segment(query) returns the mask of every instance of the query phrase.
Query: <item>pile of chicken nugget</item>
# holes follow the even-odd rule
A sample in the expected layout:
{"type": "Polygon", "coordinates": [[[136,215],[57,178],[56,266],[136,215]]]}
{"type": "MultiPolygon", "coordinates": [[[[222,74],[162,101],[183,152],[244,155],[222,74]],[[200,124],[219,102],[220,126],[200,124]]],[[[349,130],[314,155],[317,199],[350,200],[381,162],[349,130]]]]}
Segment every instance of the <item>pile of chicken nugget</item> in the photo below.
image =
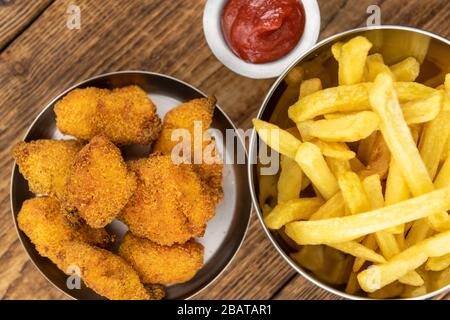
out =
{"type": "MultiPolygon", "coordinates": [[[[194,239],[204,235],[207,223],[214,215],[218,204],[222,198],[222,161],[213,138],[202,139],[201,148],[212,147],[216,161],[204,161],[199,164],[174,163],[171,152],[180,141],[172,141],[172,133],[179,128],[194,134],[194,123],[201,121],[202,135],[211,125],[215,103],[215,98],[195,99],[180,105],[169,111],[162,122],[156,112],[156,107],[141,87],[134,85],[111,90],[90,87],[71,91],[56,104],[55,109],[57,126],[61,133],[77,138],[73,140],[40,140],[18,143],[12,153],[21,173],[28,182],[29,188],[36,196],[24,202],[17,218],[20,231],[24,232],[35,246],[40,255],[49,259],[62,271],[70,275],[76,266],[85,285],[104,297],[117,300],[140,299],[163,299],[166,285],[182,283],[193,278],[203,264],[204,247],[194,239]],[[125,162],[120,147],[133,144],[153,146],[147,157],[125,162]],[[117,254],[111,251],[116,237],[104,228],[116,219],[122,221],[129,229],[120,244],[117,254]]],[[[187,140],[187,148],[195,153],[193,140],[187,140]]]]}

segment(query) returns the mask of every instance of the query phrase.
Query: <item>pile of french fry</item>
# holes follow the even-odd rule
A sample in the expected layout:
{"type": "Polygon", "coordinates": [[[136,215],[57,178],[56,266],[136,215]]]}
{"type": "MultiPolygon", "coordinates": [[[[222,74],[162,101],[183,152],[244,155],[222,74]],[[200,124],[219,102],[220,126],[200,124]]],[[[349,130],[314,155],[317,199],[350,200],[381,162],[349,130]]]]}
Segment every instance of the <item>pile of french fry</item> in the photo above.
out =
{"type": "MultiPolygon", "coordinates": [[[[260,176],[260,202],[266,226],[278,234],[294,249],[291,256],[294,261],[332,285],[345,287],[346,293],[380,298],[416,297],[450,284],[450,197],[450,74],[446,74],[444,84],[434,88],[415,82],[420,72],[420,62],[412,56],[391,66],[385,65],[382,54],[369,54],[373,43],[359,35],[345,43],[337,42],[330,49],[339,66],[338,75],[339,86],[323,89],[320,78],[312,78],[300,81],[298,101],[288,108],[288,116],[296,125],[285,130],[271,123],[255,119],[253,124],[261,140],[281,155],[280,172],[278,176],[260,176]],[[271,196],[277,201],[265,201],[271,196]]],[[[298,66],[288,75],[288,79],[303,72],[298,66]]]]}

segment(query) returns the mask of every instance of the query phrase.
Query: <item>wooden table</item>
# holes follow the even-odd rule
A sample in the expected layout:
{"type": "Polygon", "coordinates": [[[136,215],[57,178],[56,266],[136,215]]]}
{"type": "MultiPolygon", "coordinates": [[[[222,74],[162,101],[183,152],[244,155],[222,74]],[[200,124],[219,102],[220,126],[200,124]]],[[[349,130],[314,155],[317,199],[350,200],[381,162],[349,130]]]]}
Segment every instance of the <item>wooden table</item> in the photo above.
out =
{"type": "MultiPolygon", "coordinates": [[[[239,128],[248,128],[273,80],[251,80],[235,74],[226,68],[213,56],[204,39],[202,28],[203,0],[103,0],[9,0],[9,5],[0,5],[0,240],[0,299],[64,299],[68,298],[44,279],[28,258],[16,234],[10,212],[9,191],[12,146],[23,137],[26,129],[44,106],[55,96],[70,85],[97,74],[120,70],[148,70],[167,74],[184,80],[206,92],[217,96],[220,104],[239,128]],[[67,9],[71,3],[81,7],[81,30],[70,30],[66,27],[67,9]]],[[[339,298],[311,284],[289,267],[270,244],[253,213],[247,238],[235,260],[219,280],[196,298],[202,299],[337,299],[339,298]]],[[[365,25],[368,15],[365,11],[370,4],[377,4],[381,7],[382,23],[415,26],[450,38],[450,0],[319,0],[322,17],[321,38],[349,29],[365,25]]],[[[448,293],[440,295],[435,299],[450,299],[448,293]]]]}

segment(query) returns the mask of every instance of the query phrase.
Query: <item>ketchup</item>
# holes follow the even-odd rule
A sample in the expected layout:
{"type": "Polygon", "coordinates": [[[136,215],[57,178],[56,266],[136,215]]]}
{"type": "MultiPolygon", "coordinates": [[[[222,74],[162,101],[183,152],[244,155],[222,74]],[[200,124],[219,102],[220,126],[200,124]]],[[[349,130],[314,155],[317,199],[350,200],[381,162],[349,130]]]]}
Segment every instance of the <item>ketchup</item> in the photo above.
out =
{"type": "Polygon", "coordinates": [[[222,30],[225,38],[229,46],[235,54],[245,61],[258,64],[265,63],[277,60],[286,55],[297,45],[304,31],[305,21],[304,9],[300,0],[229,0],[222,13],[222,30]]]}

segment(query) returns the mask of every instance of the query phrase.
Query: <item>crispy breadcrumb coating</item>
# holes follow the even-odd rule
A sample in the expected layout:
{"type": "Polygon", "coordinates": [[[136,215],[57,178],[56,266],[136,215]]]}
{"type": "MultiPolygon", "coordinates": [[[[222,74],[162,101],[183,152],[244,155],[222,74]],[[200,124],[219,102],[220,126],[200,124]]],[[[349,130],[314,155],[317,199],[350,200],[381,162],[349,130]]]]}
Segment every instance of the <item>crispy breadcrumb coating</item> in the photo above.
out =
{"type": "Polygon", "coordinates": [[[122,212],[120,217],[133,233],[141,237],[147,238],[162,245],[171,245],[175,243],[184,243],[192,237],[202,236],[209,218],[214,214],[215,206],[205,189],[201,180],[190,165],[175,165],[169,155],[159,155],[155,154],[146,159],[129,162],[129,168],[136,173],[138,184],[136,191],[122,212]]]}
{"type": "Polygon", "coordinates": [[[145,92],[139,86],[133,85],[111,90],[90,87],[82,89],[76,89],[68,93],[55,107],[57,126],[62,133],[74,136],[83,140],[88,140],[101,133],[105,134],[111,141],[119,145],[134,144],[149,144],[157,139],[161,128],[161,122],[156,112],[156,108],[145,92]]]}
{"type": "Polygon", "coordinates": [[[112,300],[138,300],[161,299],[161,292],[147,291],[141,282],[137,273],[124,259],[106,250],[83,243],[79,242],[68,242],[62,247],[65,254],[60,263],[67,268],[70,266],[76,266],[80,268],[81,272],[81,277],[86,285],[100,295],[112,300]]]}
{"type": "Polygon", "coordinates": [[[61,211],[59,201],[51,197],[43,197],[41,198],[33,198],[25,201],[17,217],[19,229],[23,231],[30,239],[35,246],[39,254],[50,259],[55,263],[58,263],[58,258],[62,253],[62,243],[66,241],[80,241],[107,248],[112,245],[114,238],[107,233],[104,229],[94,229],[84,224],[74,227],[67,222],[61,211]]]}
{"type": "Polygon", "coordinates": [[[119,248],[119,255],[129,262],[138,273],[143,283],[173,284],[186,282],[193,278],[197,272],[203,265],[203,260],[204,250],[203,246],[194,240],[190,240],[183,244],[175,244],[171,246],[161,246],[149,240],[137,237],[127,232],[119,248]]]}
{"type": "Polygon", "coordinates": [[[67,177],[76,155],[82,149],[82,145],[79,141],[49,140],[44,139],[28,142],[20,142],[13,148],[13,156],[18,166],[21,173],[28,182],[30,191],[37,194],[45,194],[54,196],[61,198],[67,177]]]}
{"type": "Polygon", "coordinates": [[[208,191],[215,200],[216,205],[223,198],[222,181],[222,176],[223,162],[215,145],[215,141],[210,138],[204,139],[205,133],[211,125],[216,101],[214,97],[195,99],[182,104],[169,111],[164,118],[161,134],[152,151],[170,155],[173,149],[180,141],[172,141],[172,133],[177,129],[186,129],[190,132],[191,138],[191,156],[196,152],[194,139],[203,139],[200,143],[202,150],[197,150],[202,154],[207,147],[211,145],[211,156],[220,160],[207,163],[204,158],[201,164],[195,164],[193,168],[198,173],[209,189],[208,191]],[[201,124],[201,136],[198,137],[195,127],[196,122],[201,124]]]}
{"type": "Polygon", "coordinates": [[[134,174],[128,171],[119,149],[103,135],[100,135],[95,137],[78,153],[66,183],[63,206],[69,212],[76,212],[91,226],[95,228],[103,227],[108,224],[118,215],[133,193],[136,187],[136,180],[134,174]]]}

